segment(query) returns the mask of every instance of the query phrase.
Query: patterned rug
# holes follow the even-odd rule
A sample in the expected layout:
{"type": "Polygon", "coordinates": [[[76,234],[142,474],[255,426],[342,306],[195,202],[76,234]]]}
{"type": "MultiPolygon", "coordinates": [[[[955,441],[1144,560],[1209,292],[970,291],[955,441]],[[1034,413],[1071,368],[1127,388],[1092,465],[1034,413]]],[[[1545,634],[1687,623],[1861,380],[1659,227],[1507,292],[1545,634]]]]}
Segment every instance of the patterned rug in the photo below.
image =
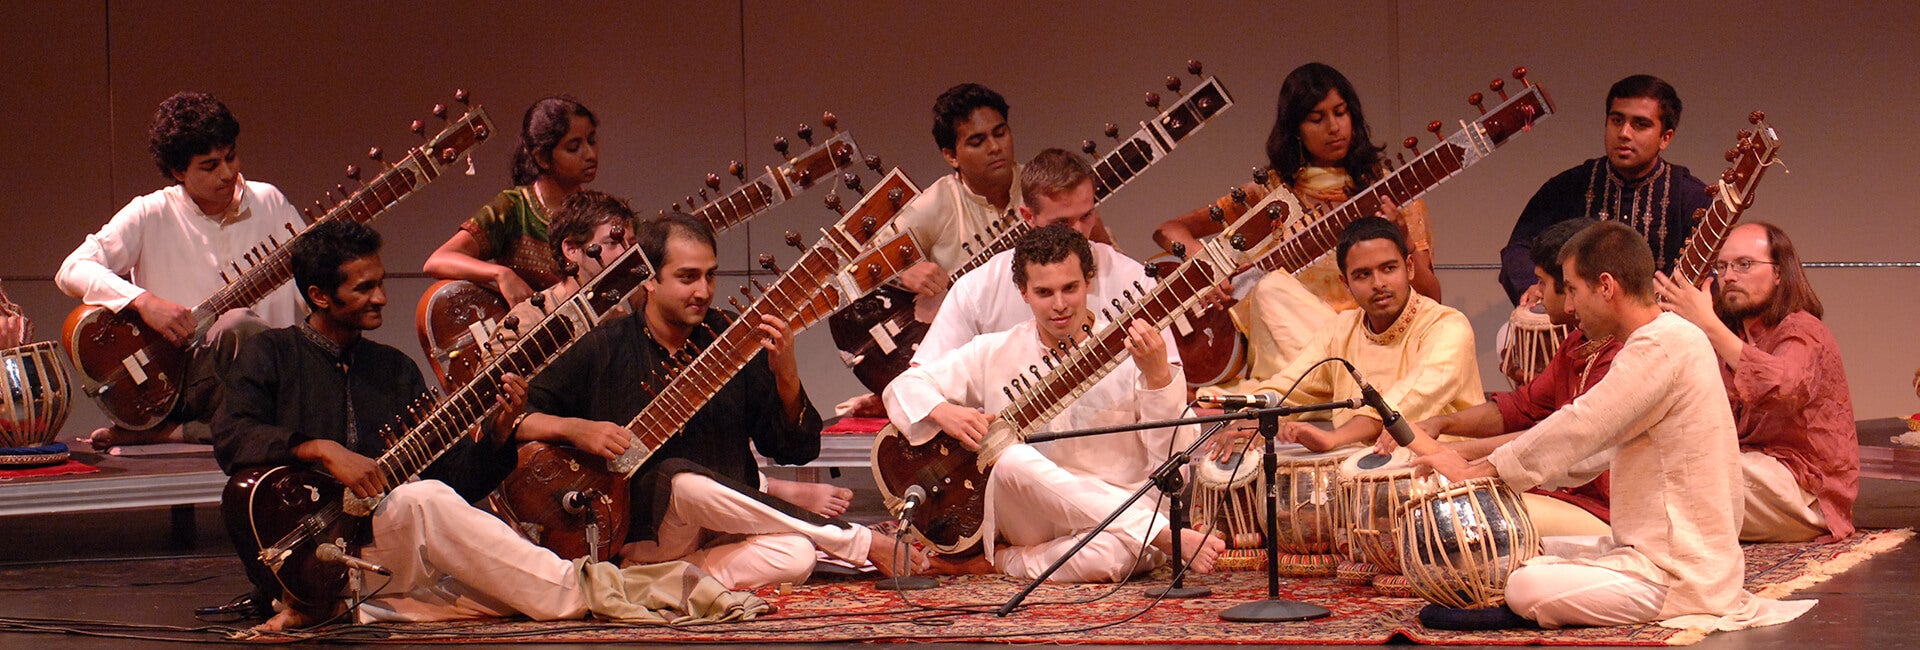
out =
{"type": "MultiPolygon", "coordinates": [[[[1426,645],[1688,645],[1705,637],[1706,631],[1672,629],[1654,625],[1543,631],[1450,632],[1422,627],[1415,617],[1424,600],[1380,596],[1370,588],[1343,584],[1333,579],[1282,579],[1280,597],[1328,607],[1331,617],[1298,623],[1232,623],[1220,621],[1218,613],[1238,603],[1262,600],[1267,593],[1263,573],[1237,572],[1190,578],[1187,585],[1212,588],[1211,598],[1157,601],[1142,594],[1148,588],[1165,585],[1169,577],[1165,570],[1123,585],[1046,585],[1009,616],[999,617],[992,612],[1025,585],[1003,577],[942,578],[940,588],[903,594],[877,590],[866,580],[827,579],[785,590],[765,589],[757,592],[776,606],[778,611],[751,622],[692,626],[628,626],[588,622],[541,623],[508,621],[339,627],[320,634],[326,639],[435,642],[699,642],[748,643],[873,641],[1146,644],[1384,644],[1399,637],[1426,645]]],[[[1818,583],[1910,538],[1912,529],[1865,531],[1835,544],[1748,544],[1746,589],[1776,599],[1818,583]]]]}

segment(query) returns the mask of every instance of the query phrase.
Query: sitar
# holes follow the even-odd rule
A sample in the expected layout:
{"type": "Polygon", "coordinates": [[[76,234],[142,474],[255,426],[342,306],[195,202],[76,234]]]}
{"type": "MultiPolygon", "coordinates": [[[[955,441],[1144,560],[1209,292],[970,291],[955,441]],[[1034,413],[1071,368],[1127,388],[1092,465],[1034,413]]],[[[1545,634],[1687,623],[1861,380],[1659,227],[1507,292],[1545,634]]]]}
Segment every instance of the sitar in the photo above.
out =
{"type": "MultiPolygon", "coordinates": [[[[1342,232],[1356,219],[1381,213],[1388,201],[1401,206],[1415,200],[1484,158],[1555,111],[1553,102],[1541,85],[1526,81],[1526,67],[1515,68],[1512,76],[1522,84],[1522,90],[1508,97],[1504,80],[1496,79],[1489,86],[1503,100],[1489,111],[1480,92],[1472,93],[1467,100],[1483,113],[1472,122],[1462,121],[1460,129],[1421,153],[1418,138],[1409,136],[1402,144],[1417,155],[1409,161],[1401,154],[1398,166],[1336,206],[1309,210],[1283,241],[1257,257],[1233,279],[1234,286],[1250,286],[1267,272],[1297,273],[1334,249],[1342,232]]],[[[1232,377],[1212,372],[1234,358],[1238,337],[1218,331],[1225,322],[1222,310],[1215,309],[1210,313],[1195,314],[1196,321],[1205,325],[1175,335],[1182,359],[1189,368],[1189,381],[1217,383],[1232,377]]],[[[1426,128],[1438,138],[1443,123],[1433,120],[1426,128]]]]}
{"type": "MultiPolygon", "coordinates": [[[[357,498],[329,474],[300,467],[281,466],[242,469],[234,474],[223,492],[222,509],[233,544],[252,582],[267,593],[284,594],[290,604],[308,610],[323,608],[340,597],[348,579],[347,567],[315,557],[318,546],[329,543],[350,554],[357,553],[354,530],[366,520],[386,495],[357,498]]],[[[513,344],[478,370],[471,381],[457,388],[436,406],[424,396],[409,414],[417,419],[398,437],[390,427],[380,432],[389,447],[374,463],[385,484],[397,486],[411,480],[496,412],[506,373],[532,378],[588,331],[614,313],[653,273],[639,249],[629,249],[539,322],[521,331],[519,324],[508,323],[519,335],[513,344]]],[[[626,496],[626,492],[597,494],[577,506],[607,515],[609,523],[625,522],[626,496]]],[[[624,530],[609,530],[617,539],[624,530]]]]}
{"type": "MultiPolygon", "coordinates": [[[[562,553],[564,543],[584,537],[590,521],[567,513],[555,496],[590,491],[627,493],[627,481],[760,351],[763,337],[757,326],[765,314],[785,319],[795,332],[801,331],[857,296],[882,284],[921,259],[921,251],[909,232],[881,236],[882,227],[919,191],[903,172],[894,169],[832,226],[823,231],[823,237],[752,303],[709,345],[690,361],[667,369],[673,379],[655,392],[651,387],[638,387],[655,394],[627,426],[635,441],[626,454],[607,461],[571,446],[528,443],[521,448],[522,463],[498,490],[519,530],[540,535],[534,541],[562,553]]],[[[788,244],[799,245],[798,233],[787,233],[788,244]]],[[[613,550],[610,545],[591,550],[603,554],[613,550]]],[[[762,255],[762,266],[775,266],[770,258],[762,255]]],[[[615,515],[624,519],[628,513],[622,510],[615,515]]]]}
{"type": "MultiPolygon", "coordinates": [[[[761,174],[748,180],[745,167],[738,161],[729,162],[728,171],[739,182],[737,187],[720,194],[721,176],[707,173],[697,203],[693,194],[671,206],[675,212],[689,209],[716,233],[723,232],[781,204],[816,185],[830,184],[838,173],[863,160],[850,134],[839,132],[837,116],[825,112],[821,121],[833,134],[816,145],[812,127],[802,124],[797,133],[811,148],[796,156],[789,157],[791,145],[784,136],[775,138],[773,146],[783,162],[765,168],[761,174]]],[[[449,390],[470,380],[476,368],[484,363],[480,351],[511,307],[497,292],[478,283],[462,280],[442,280],[429,287],[416,308],[417,333],[436,380],[449,390]]],[[[849,171],[841,179],[858,193],[859,178],[849,171]]],[[[879,172],[880,159],[867,155],[864,160],[868,167],[879,172]]],[[[830,205],[840,201],[836,194],[829,198],[830,205]]]]}
{"type": "MultiPolygon", "coordinates": [[[[1105,323],[1065,353],[1051,353],[1043,359],[1048,372],[1033,368],[1003,389],[1012,402],[993,416],[988,440],[1020,440],[1049,423],[1129,356],[1125,346],[1129,323],[1138,318],[1162,330],[1198,302],[1203,293],[1235,273],[1248,251],[1264,249],[1273,233],[1282,232],[1292,211],[1287,192],[1271,193],[1167,273],[1148,265],[1147,274],[1158,281],[1151,287],[1139,287],[1115,300],[1116,313],[1103,306],[1091,306],[1105,323]]],[[[912,445],[903,432],[890,424],[876,436],[870,463],[889,509],[899,512],[907,489],[918,486],[928,497],[907,519],[911,534],[944,554],[969,554],[981,548],[984,519],[985,492],[996,455],[971,452],[943,432],[924,444],[912,445]]]]}
{"type": "Polygon", "coordinates": [[[1754,110],[1747,119],[1756,128],[1737,132],[1735,146],[1724,155],[1731,166],[1723,172],[1717,184],[1706,189],[1715,198],[1711,206],[1695,212],[1694,217],[1696,225],[1689,237],[1675,268],[1680,277],[1690,283],[1697,283],[1706,276],[1726,238],[1744,211],[1753,205],[1755,191],[1763,174],[1777,159],[1780,141],[1774,128],[1764,122],[1764,113],[1754,110]]]}
{"type": "MultiPolygon", "coordinates": [[[[71,311],[63,327],[62,340],[74,364],[92,385],[85,388],[115,425],[128,430],[149,430],[161,424],[179,401],[192,346],[198,345],[215,319],[231,309],[250,307],[291,279],[290,248],[271,236],[244,257],[253,264],[242,271],[234,261],[234,278],[191,310],[197,327],[190,342],[176,345],[147,325],[136,310],[113,311],[88,304],[71,311]]],[[[368,223],[435,179],[492,135],[493,126],[484,109],[470,104],[466,114],[367,182],[350,192],[342,183],[334,188],[343,197],[330,205],[322,203],[315,223],[338,220],[368,223]]],[[[375,162],[385,165],[380,149],[374,148],[369,155],[375,162]]],[[[410,129],[424,136],[424,123],[416,119],[410,129]]],[[[348,166],[348,177],[359,182],[358,166],[348,166]]],[[[466,90],[454,94],[463,105],[470,102],[466,90]]],[[[434,114],[445,118],[446,106],[436,104],[434,114]]],[[[287,244],[301,236],[289,226],[287,244]]],[[[227,272],[209,268],[226,279],[227,272]]]]}
{"type": "MultiPolygon", "coordinates": [[[[888,285],[861,299],[829,318],[830,331],[845,360],[866,388],[877,393],[909,367],[919,342],[925,339],[930,323],[917,317],[917,295],[900,287],[888,285]]],[[[1118,125],[1105,124],[1104,134],[1117,142],[1116,146],[1093,164],[1096,206],[1151,166],[1165,158],[1178,145],[1234,103],[1217,77],[1203,76],[1200,62],[1189,60],[1188,71],[1201,79],[1201,83],[1122,141],[1118,125]]],[[[1030,228],[1024,220],[1010,215],[988,225],[987,230],[962,246],[971,256],[964,264],[948,273],[949,284],[1009,248],[1030,228]]],[[[1182,85],[1180,78],[1169,75],[1165,83],[1169,91],[1178,92],[1182,85]]],[[[1147,106],[1160,111],[1160,95],[1147,93],[1147,106]]],[[[1098,150],[1093,140],[1084,140],[1081,151],[1091,156],[1098,150]]]]}

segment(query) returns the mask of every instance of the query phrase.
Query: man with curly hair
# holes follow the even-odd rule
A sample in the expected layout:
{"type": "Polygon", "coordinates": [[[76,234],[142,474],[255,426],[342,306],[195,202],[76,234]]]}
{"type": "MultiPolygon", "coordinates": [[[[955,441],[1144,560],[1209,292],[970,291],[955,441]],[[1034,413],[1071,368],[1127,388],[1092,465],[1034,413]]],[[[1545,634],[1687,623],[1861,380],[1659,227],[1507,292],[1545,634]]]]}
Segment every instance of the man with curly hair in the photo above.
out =
{"type": "Polygon", "coordinates": [[[271,237],[284,242],[305,223],[277,187],[241,177],[237,145],[240,125],[225,105],[206,93],[179,92],[161,103],[150,127],[150,153],[169,186],[134,199],[67,256],[54,280],[68,295],[118,312],[133,309],[146,324],[178,345],[192,345],[190,366],[176,408],[163,423],[141,432],[115,426],[96,429],[90,441],[96,448],[173,441],[210,442],[209,421],[220,405],[224,372],[247,337],[269,328],[292,326],[301,313],[300,301],[291,283],[273,290],[251,308],[221,313],[207,330],[200,333],[193,307],[227,285],[221,270],[251,266],[245,254],[271,237]]]}

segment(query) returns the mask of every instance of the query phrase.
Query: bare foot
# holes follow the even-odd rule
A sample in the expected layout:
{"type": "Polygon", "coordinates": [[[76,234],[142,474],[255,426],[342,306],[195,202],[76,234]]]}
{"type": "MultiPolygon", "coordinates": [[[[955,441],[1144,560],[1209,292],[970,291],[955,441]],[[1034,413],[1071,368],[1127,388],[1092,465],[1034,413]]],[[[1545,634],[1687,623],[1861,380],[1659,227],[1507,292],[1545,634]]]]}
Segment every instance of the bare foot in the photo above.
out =
{"type": "Polygon", "coordinates": [[[290,608],[279,611],[270,619],[249,629],[252,633],[261,633],[280,632],[293,629],[298,629],[310,626],[320,619],[315,616],[302,613],[298,610],[290,608]]]}
{"type": "Polygon", "coordinates": [[[896,552],[903,547],[909,552],[908,565],[908,574],[924,574],[928,568],[929,561],[925,554],[911,544],[901,544],[896,538],[875,532],[872,536],[868,557],[869,562],[882,574],[894,578],[897,560],[896,552]]]}
{"type": "MultiPolygon", "coordinates": [[[[1211,573],[1226,546],[1223,536],[1216,532],[1210,533],[1184,528],[1179,531],[1184,564],[1194,573],[1203,574],[1211,573]]],[[[1155,547],[1166,553],[1172,553],[1171,535],[1164,530],[1152,541],[1155,547]]]]}
{"type": "Polygon", "coordinates": [[[768,494],[794,504],[814,513],[830,518],[838,517],[847,511],[853,494],[852,490],[828,484],[796,482],[767,477],[765,489],[768,494]]]}
{"type": "Polygon", "coordinates": [[[105,427],[97,429],[87,438],[80,439],[95,450],[104,452],[115,446],[157,444],[173,442],[182,442],[178,424],[168,424],[157,428],[144,431],[128,431],[116,426],[105,427]]]}
{"type": "Polygon", "coordinates": [[[842,403],[836,411],[844,409],[842,415],[853,417],[887,417],[884,403],[878,395],[873,393],[868,393],[850,399],[842,403]]]}

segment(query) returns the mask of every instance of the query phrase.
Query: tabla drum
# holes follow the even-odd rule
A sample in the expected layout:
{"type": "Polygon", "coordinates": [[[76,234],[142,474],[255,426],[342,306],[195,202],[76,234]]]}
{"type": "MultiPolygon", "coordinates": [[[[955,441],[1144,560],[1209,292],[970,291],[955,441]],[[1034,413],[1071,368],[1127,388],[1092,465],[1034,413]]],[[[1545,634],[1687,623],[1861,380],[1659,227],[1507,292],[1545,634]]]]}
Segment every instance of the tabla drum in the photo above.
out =
{"type": "Polygon", "coordinates": [[[44,341],[0,351],[0,447],[39,447],[53,442],[70,413],[71,399],[71,377],[57,344],[51,341],[44,341]]]}
{"type": "Polygon", "coordinates": [[[1325,452],[1313,452],[1301,446],[1290,444],[1278,449],[1278,460],[1273,481],[1279,504],[1274,535],[1281,551],[1291,553],[1337,553],[1342,532],[1337,502],[1340,463],[1353,451],[1348,449],[1325,452]]]}
{"type": "Polygon", "coordinates": [[[1394,536],[1403,572],[1414,594],[1438,605],[1457,608],[1488,608],[1504,604],[1504,586],[1509,573],[1540,553],[1540,542],[1519,494],[1498,478],[1478,478],[1443,486],[1429,493],[1419,488],[1402,511],[1394,536]]]}
{"type": "Polygon", "coordinates": [[[1514,309],[1507,327],[1500,331],[1502,341],[1495,341],[1500,355],[1500,369],[1515,388],[1526,384],[1543,371],[1569,333],[1569,327],[1553,324],[1542,305],[1514,309]]]}
{"type": "Polygon", "coordinates": [[[1194,461],[1193,492],[1190,511],[1191,523],[1194,527],[1206,526],[1225,535],[1228,549],[1215,564],[1221,570],[1252,570],[1265,568],[1265,480],[1261,471],[1261,450],[1255,447],[1234,455],[1224,462],[1207,458],[1194,461]]]}
{"type": "Polygon", "coordinates": [[[1413,454],[1402,446],[1389,455],[1377,455],[1370,449],[1355,453],[1342,460],[1339,501],[1349,556],[1354,561],[1377,567],[1381,573],[1398,573],[1402,571],[1393,536],[1403,508],[1410,499],[1416,484],[1430,480],[1418,477],[1410,461],[1413,454]]]}

